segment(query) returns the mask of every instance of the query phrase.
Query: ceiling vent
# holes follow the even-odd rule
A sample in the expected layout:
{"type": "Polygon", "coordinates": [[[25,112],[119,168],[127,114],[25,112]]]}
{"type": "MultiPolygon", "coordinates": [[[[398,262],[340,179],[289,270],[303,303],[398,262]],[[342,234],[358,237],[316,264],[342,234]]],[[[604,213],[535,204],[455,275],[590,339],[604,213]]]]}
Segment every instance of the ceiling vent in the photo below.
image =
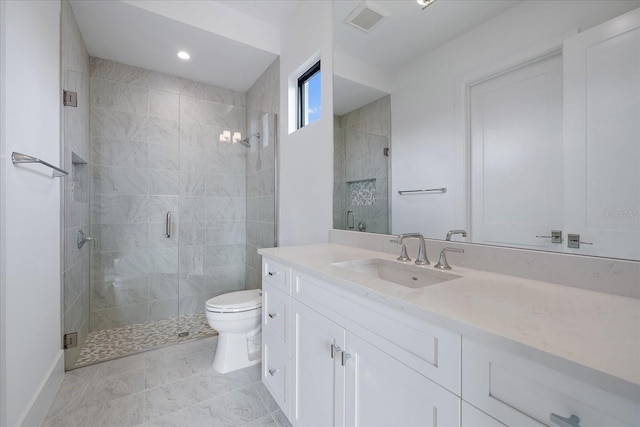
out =
{"type": "Polygon", "coordinates": [[[360,5],[353,10],[345,19],[344,22],[353,26],[365,32],[369,32],[376,26],[386,17],[390,15],[390,13],[381,7],[369,1],[363,1],[360,5]]]}

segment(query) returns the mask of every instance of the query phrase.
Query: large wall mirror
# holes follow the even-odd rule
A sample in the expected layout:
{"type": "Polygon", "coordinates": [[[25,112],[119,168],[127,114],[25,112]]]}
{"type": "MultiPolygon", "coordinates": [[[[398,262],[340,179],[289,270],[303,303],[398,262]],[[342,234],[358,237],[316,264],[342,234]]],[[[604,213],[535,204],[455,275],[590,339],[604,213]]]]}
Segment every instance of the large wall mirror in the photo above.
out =
{"type": "Polygon", "coordinates": [[[451,240],[640,261],[640,5],[640,1],[491,1],[437,0],[425,8],[413,0],[334,1],[334,175],[334,228],[377,233],[421,232],[425,237],[444,240],[449,230],[466,230],[466,235],[454,234],[451,240]]]}

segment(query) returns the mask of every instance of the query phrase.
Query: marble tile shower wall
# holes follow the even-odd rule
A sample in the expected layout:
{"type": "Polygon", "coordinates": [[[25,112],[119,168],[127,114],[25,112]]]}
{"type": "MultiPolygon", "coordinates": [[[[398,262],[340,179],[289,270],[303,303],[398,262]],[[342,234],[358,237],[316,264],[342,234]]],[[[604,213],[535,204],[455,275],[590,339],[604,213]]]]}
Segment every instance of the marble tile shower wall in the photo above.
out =
{"type": "Polygon", "coordinates": [[[247,219],[246,252],[246,285],[249,290],[261,287],[261,257],[257,252],[258,248],[274,247],[275,231],[275,164],[276,148],[275,141],[277,137],[276,119],[279,108],[279,59],[276,59],[249,90],[247,94],[247,116],[248,136],[259,131],[262,135],[260,141],[254,139],[246,160],[247,176],[247,219]]]}
{"type": "Polygon", "coordinates": [[[63,168],[71,173],[63,179],[65,245],[63,249],[64,256],[63,281],[64,307],[63,311],[64,321],[64,333],[78,332],[78,347],[66,351],[65,363],[67,367],[74,366],[89,331],[89,307],[90,289],[89,285],[90,245],[86,245],[81,249],[77,249],[76,236],[81,229],[88,234],[90,230],[89,199],[89,165],[78,160],[89,161],[90,156],[89,139],[89,57],[69,2],[62,1],[62,64],[64,89],[78,92],[78,107],[63,107],[63,168]]]}
{"type": "Polygon", "coordinates": [[[242,93],[97,58],[91,58],[91,150],[93,187],[91,205],[92,232],[98,243],[91,261],[91,331],[203,312],[206,299],[221,293],[245,288],[246,201],[246,154],[243,147],[219,142],[219,135],[224,129],[246,133],[246,96],[242,93]],[[166,212],[172,212],[172,237],[165,237],[166,212]]]}
{"type": "Polygon", "coordinates": [[[355,228],[362,220],[366,225],[366,231],[378,233],[388,233],[389,227],[388,164],[389,158],[383,155],[383,148],[390,148],[391,134],[391,113],[390,96],[388,95],[333,120],[338,124],[333,132],[337,134],[334,143],[334,165],[336,176],[343,178],[334,180],[334,225],[346,225],[346,210],[352,210],[355,215],[355,228]],[[375,180],[376,191],[375,195],[376,203],[369,205],[353,205],[347,189],[348,183],[365,180],[375,180]],[[340,197],[339,203],[335,202],[340,197]]]}

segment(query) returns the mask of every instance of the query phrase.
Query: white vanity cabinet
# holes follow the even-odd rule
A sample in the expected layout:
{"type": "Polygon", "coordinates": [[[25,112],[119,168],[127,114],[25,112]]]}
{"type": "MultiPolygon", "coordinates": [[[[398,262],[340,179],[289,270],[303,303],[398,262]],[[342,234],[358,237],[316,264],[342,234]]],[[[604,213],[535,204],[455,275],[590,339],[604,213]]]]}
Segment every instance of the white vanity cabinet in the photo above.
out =
{"type": "Polygon", "coordinates": [[[571,427],[636,426],[640,425],[640,407],[637,402],[633,402],[604,391],[557,371],[512,354],[494,349],[488,345],[463,337],[462,388],[462,398],[506,425],[511,426],[552,426],[571,427]]]}
{"type": "Polygon", "coordinates": [[[290,268],[278,263],[263,261],[262,297],[262,381],[273,397],[284,412],[288,413],[289,402],[291,394],[290,387],[291,382],[290,363],[290,299],[289,295],[290,277],[290,268]]]}
{"type": "MultiPolygon", "coordinates": [[[[273,275],[263,274],[264,313],[263,318],[263,381],[292,423],[298,426],[460,426],[460,399],[459,395],[460,377],[460,336],[420,321],[405,314],[351,293],[342,291],[336,286],[291,269],[290,303],[287,307],[280,299],[286,294],[279,291],[273,275]],[[284,335],[278,321],[279,313],[288,310],[284,335]],[[280,350],[288,348],[290,352],[287,359],[280,350]],[[440,378],[447,384],[438,384],[440,378]]],[[[268,258],[264,265],[273,266],[268,258]]]]}
{"type": "Polygon", "coordinates": [[[290,420],[297,426],[459,426],[460,399],[440,386],[358,336],[350,332],[298,301],[293,301],[293,319],[295,323],[294,352],[295,367],[293,374],[296,379],[294,405],[290,420]]]}
{"type": "Polygon", "coordinates": [[[593,378],[572,377],[563,370],[564,360],[545,359],[544,363],[530,358],[538,352],[498,336],[478,339],[472,327],[463,335],[425,321],[421,316],[406,314],[407,305],[394,307],[398,300],[381,292],[374,292],[365,284],[357,285],[326,272],[322,275],[308,274],[282,264],[272,262],[266,257],[263,280],[263,381],[294,426],[436,426],[501,427],[505,426],[620,427],[640,426],[640,406],[638,400],[620,388],[623,397],[600,389],[593,378]],[[504,352],[503,343],[512,350],[504,352]]]}

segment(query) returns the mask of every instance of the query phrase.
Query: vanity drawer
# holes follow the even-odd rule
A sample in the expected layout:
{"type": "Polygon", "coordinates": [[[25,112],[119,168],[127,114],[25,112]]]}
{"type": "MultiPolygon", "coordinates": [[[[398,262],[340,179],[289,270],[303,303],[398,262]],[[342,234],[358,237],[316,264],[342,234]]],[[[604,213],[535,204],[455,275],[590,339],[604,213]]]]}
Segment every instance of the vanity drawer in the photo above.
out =
{"type": "Polygon", "coordinates": [[[263,280],[267,280],[268,282],[274,284],[279,289],[287,294],[290,294],[290,267],[267,258],[263,257],[262,272],[263,280]]]}
{"type": "Polygon", "coordinates": [[[552,414],[566,418],[577,415],[580,427],[625,426],[640,426],[640,416],[638,402],[632,402],[604,391],[546,367],[512,354],[496,350],[472,340],[463,337],[462,378],[462,398],[508,426],[552,426],[563,425],[551,421],[552,414]]]}
{"type": "Polygon", "coordinates": [[[464,401],[462,401],[461,412],[461,427],[506,427],[505,425],[464,401]]]}
{"type": "Polygon", "coordinates": [[[263,285],[263,308],[262,312],[263,320],[263,329],[272,332],[284,345],[288,342],[287,335],[287,324],[289,312],[289,296],[285,295],[269,282],[265,281],[263,285]]]}
{"type": "Polygon", "coordinates": [[[288,414],[287,406],[288,402],[287,378],[289,374],[288,369],[289,367],[287,353],[287,347],[283,345],[268,331],[263,331],[263,348],[262,371],[262,380],[265,385],[282,410],[288,414]]]}
{"type": "Polygon", "coordinates": [[[359,296],[332,284],[293,270],[292,275],[292,294],[295,299],[324,314],[336,323],[359,336],[416,371],[459,396],[460,390],[461,335],[426,322],[364,296],[359,296]]]}

